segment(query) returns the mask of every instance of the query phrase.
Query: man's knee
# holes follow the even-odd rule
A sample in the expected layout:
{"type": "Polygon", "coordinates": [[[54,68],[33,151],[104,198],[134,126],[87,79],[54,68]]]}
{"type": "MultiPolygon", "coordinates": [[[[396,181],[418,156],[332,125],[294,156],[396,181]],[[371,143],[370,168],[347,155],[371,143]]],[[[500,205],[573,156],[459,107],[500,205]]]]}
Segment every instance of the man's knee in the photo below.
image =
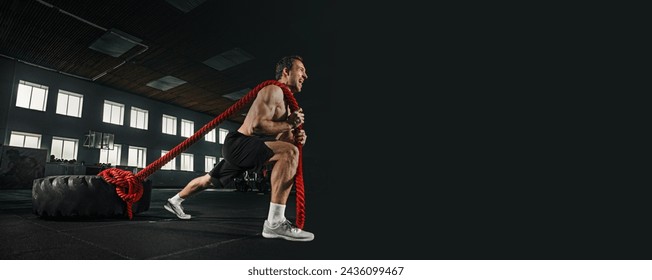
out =
{"type": "Polygon", "coordinates": [[[289,157],[290,155],[290,163],[294,166],[298,165],[299,157],[300,152],[296,146],[292,146],[292,147],[290,150],[289,157]]]}
{"type": "Polygon", "coordinates": [[[221,185],[220,181],[216,178],[209,175],[208,176],[208,180],[207,185],[211,187],[219,187],[221,185]]]}
{"type": "Polygon", "coordinates": [[[288,163],[294,165],[298,163],[299,154],[299,150],[296,146],[285,142],[281,142],[283,143],[278,143],[273,146],[274,156],[272,157],[272,161],[280,161],[288,163]]]}
{"type": "Polygon", "coordinates": [[[291,163],[293,163],[298,162],[299,152],[298,148],[296,146],[292,146],[287,148],[282,155],[285,160],[291,163]]]}
{"type": "Polygon", "coordinates": [[[298,159],[299,154],[299,150],[298,147],[293,145],[290,149],[290,153],[289,151],[290,156],[294,159],[298,159]]]}

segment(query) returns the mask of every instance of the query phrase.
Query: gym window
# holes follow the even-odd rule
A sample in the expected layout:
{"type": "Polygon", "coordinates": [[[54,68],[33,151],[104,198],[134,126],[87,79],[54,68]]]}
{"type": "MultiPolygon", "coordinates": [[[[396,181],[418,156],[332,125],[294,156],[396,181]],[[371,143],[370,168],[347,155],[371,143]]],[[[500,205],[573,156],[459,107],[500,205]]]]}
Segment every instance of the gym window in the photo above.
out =
{"type": "MultiPolygon", "coordinates": [[[[160,169],[164,170],[175,170],[176,168],[176,158],[174,158],[167,163],[160,169]]],[[[161,150],[161,157],[162,157],[167,153],[170,151],[161,150]]]]}
{"type": "Polygon", "coordinates": [[[145,168],[146,156],[146,148],[143,147],[129,146],[128,159],[128,166],[133,166],[141,168],[145,168]]]}
{"type": "Polygon", "coordinates": [[[112,150],[106,149],[100,149],[100,163],[109,163],[113,166],[121,165],[120,158],[121,160],[121,145],[117,144],[114,144],[112,150]]]}
{"type": "Polygon", "coordinates": [[[194,158],[193,154],[189,154],[183,153],[181,155],[181,167],[180,169],[184,171],[194,171],[194,166],[193,162],[194,158]]]}
{"type": "Polygon", "coordinates": [[[20,80],[17,92],[16,106],[29,109],[41,111],[45,111],[46,109],[48,88],[49,87],[41,85],[20,80]]]}
{"type": "Polygon", "coordinates": [[[215,129],[214,129],[210,131],[205,135],[205,141],[212,142],[216,142],[216,136],[215,129]]]}
{"type": "Polygon", "coordinates": [[[59,158],[65,160],[69,160],[76,159],[77,155],[78,147],[78,140],[69,138],[57,137],[53,137],[51,150],[50,154],[55,156],[55,158],[59,158]]]}
{"type": "Polygon", "coordinates": [[[181,136],[184,137],[189,137],[193,135],[194,131],[194,123],[195,122],[183,119],[182,118],[181,125],[181,136]]]}
{"type": "Polygon", "coordinates": [[[163,114],[162,121],[162,133],[174,135],[176,135],[176,131],[177,125],[176,126],[177,118],[175,117],[163,114]]]}
{"type": "Polygon", "coordinates": [[[130,123],[130,127],[136,128],[138,129],[147,130],[148,128],[148,111],[146,110],[131,106],[131,110],[130,123]]]}
{"type": "Polygon", "coordinates": [[[83,95],[62,90],[59,90],[57,101],[56,113],[58,114],[81,118],[82,114],[83,100],[83,95]]]}
{"type": "Polygon", "coordinates": [[[220,128],[219,131],[219,144],[224,144],[225,137],[226,137],[229,132],[228,130],[220,128]]]}
{"type": "Polygon", "coordinates": [[[210,156],[205,156],[205,170],[206,172],[210,172],[213,168],[216,163],[216,157],[210,156]]]}
{"type": "Polygon", "coordinates": [[[123,125],[124,111],[124,105],[122,104],[106,100],[105,99],[104,105],[103,122],[110,123],[118,125],[123,125]]]}
{"type": "Polygon", "coordinates": [[[41,141],[41,135],[22,132],[12,131],[11,134],[9,144],[10,146],[30,148],[34,148],[39,149],[41,141]]]}

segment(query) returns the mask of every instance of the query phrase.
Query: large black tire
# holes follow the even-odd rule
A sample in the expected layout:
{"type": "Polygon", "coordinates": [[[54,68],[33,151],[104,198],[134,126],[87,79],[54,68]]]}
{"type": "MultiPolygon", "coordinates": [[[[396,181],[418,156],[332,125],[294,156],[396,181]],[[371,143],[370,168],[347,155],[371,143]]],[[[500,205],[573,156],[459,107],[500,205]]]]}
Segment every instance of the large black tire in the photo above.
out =
{"type": "MultiPolygon", "coordinates": [[[[122,216],[127,217],[126,203],[118,196],[115,190],[115,186],[107,183],[101,176],[71,175],[65,176],[51,176],[34,180],[32,190],[32,199],[33,213],[42,217],[111,217],[122,216]]],[[[151,181],[145,181],[143,184],[144,192],[140,200],[132,205],[132,210],[134,214],[143,212],[149,209],[151,194],[151,181]]]]}

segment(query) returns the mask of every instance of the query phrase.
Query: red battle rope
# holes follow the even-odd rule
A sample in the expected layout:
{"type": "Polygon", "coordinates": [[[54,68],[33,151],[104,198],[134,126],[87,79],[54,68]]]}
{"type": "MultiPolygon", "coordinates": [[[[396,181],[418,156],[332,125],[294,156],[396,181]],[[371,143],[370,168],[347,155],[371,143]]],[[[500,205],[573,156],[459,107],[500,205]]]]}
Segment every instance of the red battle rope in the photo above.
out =
{"type": "MultiPolygon", "coordinates": [[[[290,90],[286,85],[275,80],[269,80],[261,83],[221,114],[205,125],[191,136],[162,156],[162,157],[151,163],[135,175],[129,171],[115,168],[107,169],[97,174],[102,177],[109,183],[115,185],[117,194],[126,202],[129,219],[133,219],[132,204],[136,202],[142,197],[143,191],[142,182],[148,177],[197,141],[223,121],[241,109],[247,104],[252,102],[262,88],[268,85],[275,85],[280,87],[283,91],[285,99],[292,111],[299,110],[299,105],[290,90]]],[[[299,159],[298,166],[295,178],[296,196],[296,213],[297,211],[296,223],[299,228],[303,229],[305,218],[305,199],[302,162],[302,143],[295,143],[299,150],[299,159]]],[[[296,130],[302,129],[304,125],[300,125],[296,130]]]]}

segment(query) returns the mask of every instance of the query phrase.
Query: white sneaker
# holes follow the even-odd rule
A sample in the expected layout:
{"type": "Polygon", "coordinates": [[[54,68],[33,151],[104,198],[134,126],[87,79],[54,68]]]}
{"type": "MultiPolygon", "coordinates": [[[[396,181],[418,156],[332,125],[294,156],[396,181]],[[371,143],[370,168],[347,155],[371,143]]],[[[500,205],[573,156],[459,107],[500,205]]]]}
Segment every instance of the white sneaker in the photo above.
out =
{"type": "Polygon", "coordinates": [[[312,241],[314,238],[314,234],[295,227],[291,222],[286,219],[285,221],[276,226],[277,227],[272,228],[269,222],[265,219],[262,235],[266,238],[280,238],[292,241],[312,241]]]}
{"type": "Polygon", "coordinates": [[[182,205],[178,204],[179,205],[172,203],[169,198],[164,206],[165,209],[174,214],[180,219],[187,220],[191,219],[191,215],[185,214],[182,205]]]}

